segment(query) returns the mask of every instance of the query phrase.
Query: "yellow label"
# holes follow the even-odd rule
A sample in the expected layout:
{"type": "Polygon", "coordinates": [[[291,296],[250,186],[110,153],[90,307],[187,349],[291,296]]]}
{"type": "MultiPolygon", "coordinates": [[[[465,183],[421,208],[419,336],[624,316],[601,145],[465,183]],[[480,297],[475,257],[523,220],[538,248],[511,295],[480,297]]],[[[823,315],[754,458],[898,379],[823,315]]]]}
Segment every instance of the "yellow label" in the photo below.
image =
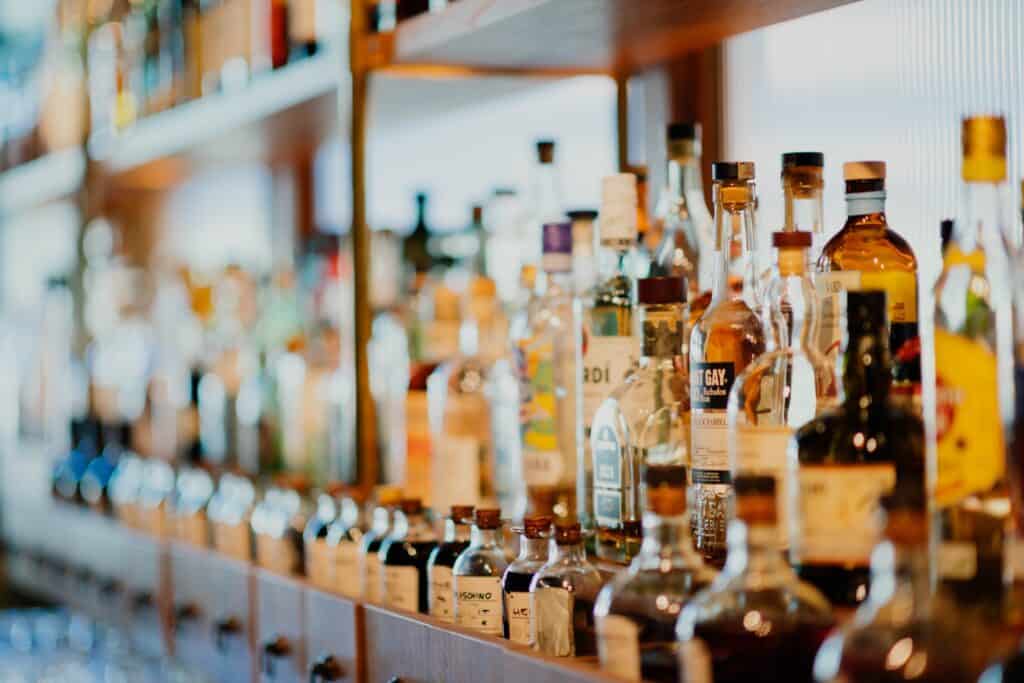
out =
{"type": "Polygon", "coordinates": [[[997,387],[997,364],[994,352],[979,343],[942,330],[935,330],[935,355],[937,386],[937,456],[938,478],[935,497],[939,506],[948,507],[970,495],[991,489],[1003,477],[1005,464],[1004,439],[1001,423],[997,387]]]}
{"type": "Polygon", "coordinates": [[[888,314],[890,323],[917,323],[917,282],[915,273],[900,271],[885,271],[871,272],[861,271],[861,290],[884,290],[887,295],[888,314]]]}

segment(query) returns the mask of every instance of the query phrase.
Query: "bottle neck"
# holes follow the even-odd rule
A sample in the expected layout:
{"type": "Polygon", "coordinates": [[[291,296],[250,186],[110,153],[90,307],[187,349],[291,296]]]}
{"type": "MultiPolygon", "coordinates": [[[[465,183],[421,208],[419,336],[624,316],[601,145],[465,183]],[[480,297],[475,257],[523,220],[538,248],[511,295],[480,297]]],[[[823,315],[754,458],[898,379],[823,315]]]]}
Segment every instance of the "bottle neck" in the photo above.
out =
{"type": "Polygon", "coordinates": [[[897,544],[889,540],[885,540],[877,545],[871,556],[871,588],[868,599],[869,605],[875,608],[885,607],[893,614],[902,615],[906,620],[927,616],[932,599],[935,595],[931,578],[926,544],[916,545],[897,544]]]}
{"type": "Polygon", "coordinates": [[[748,185],[716,186],[715,198],[716,260],[712,296],[713,305],[728,299],[743,299],[750,305],[754,303],[753,268],[752,255],[755,231],[752,190],[748,185]]]}
{"type": "Polygon", "coordinates": [[[641,566],[657,566],[664,560],[676,560],[676,564],[686,564],[692,566],[701,565],[702,561],[693,548],[690,531],[690,522],[687,514],[671,515],[663,515],[649,510],[643,513],[643,539],[636,562],[641,566]]]}
{"type": "Polygon", "coordinates": [[[526,561],[535,560],[543,561],[547,559],[549,550],[549,539],[545,538],[530,538],[524,535],[520,538],[520,551],[517,559],[526,561]]]}
{"type": "Polygon", "coordinates": [[[692,197],[696,196],[703,197],[703,190],[702,177],[698,157],[686,155],[669,159],[667,170],[667,182],[670,195],[685,203],[692,197]]]}
{"type": "Polygon", "coordinates": [[[545,296],[553,298],[571,293],[573,290],[573,273],[571,269],[545,270],[546,287],[545,296]]]}
{"type": "Polygon", "coordinates": [[[773,335],[776,348],[780,349],[798,346],[806,350],[812,348],[817,337],[818,313],[818,298],[813,280],[808,274],[806,266],[807,253],[805,249],[780,248],[777,272],[768,287],[765,305],[770,323],[768,331],[773,335]]]}
{"type": "Polygon", "coordinates": [[[988,182],[968,182],[964,183],[963,212],[964,219],[954,222],[952,242],[962,254],[969,254],[980,248],[987,252],[1002,248],[1003,238],[1003,226],[1005,222],[1002,205],[1002,183],[988,182]]]}
{"type": "Polygon", "coordinates": [[[557,544],[555,546],[554,559],[562,563],[579,564],[586,562],[586,553],[583,543],[569,544],[565,545],[557,544]]]}
{"type": "Polygon", "coordinates": [[[388,532],[391,527],[392,517],[392,513],[389,508],[382,506],[377,506],[373,512],[373,521],[372,528],[375,533],[382,535],[388,532]]]}
{"type": "Polygon", "coordinates": [[[843,355],[843,370],[844,400],[847,408],[864,416],[884,410],[892,381],[887,333],[883,327],[873,330],[860,330],[849,336],[847,346],[843,355]]]}
{"type": "Polygon", "coordinates": [[[471,545],[475,547],[498,547],[498,529],[486,529],[473,525],[471,535],[471,545]]]}
{"type": "Polygon", "coordinates": [[[739,519],[735,519],[729,523],[727,531],[727,557],[724,571],[731,577],[742,573],[757,574],[761,579],[760,583],[775,582],[789,576],[790,568],[781,547],[777,525],[763,522],[749,523],[739,519]]]}
{"type": "Polygon", "coordinates": [[[878,190],[874,191],[851,193],[846,193],[847,217],[859,217],[873,215],[880,215],[884,218],[886,194],[885,190],[878,190]]]}
{"type": "Polygon", "coordinates": [[[539,163],[534,170],[534,207],[537,213],[537,217],[542,221],[563,219],[563,212],[560,183],[556,165],[552,163],[539,163]]]}
{"type": "Polygon", "coordinates": [[[661,359],[671,359],[681,355],[684,341],[685,319],[686,312],[684,304],[659,304],[641,306],[642,323],[641,321],[642,337],[641,356],[648,363],[661,359]]]}
{"type": "Polygon", "coordinates": [[[449,518],[445,523],[445,533],[444,540],[446,543],[457,542],[467,542],[470,538],[471,530],[469,525],[458,523],[449,518]]]}
{"type": "Polygon", "coordinates": [[[812,233],[812,254],[817,256],[820,252],[824,239],[823,212],[823,194],[820,187],[795,187],[791,184],[785,184],[785,231],[803,231],[812,233]]]}

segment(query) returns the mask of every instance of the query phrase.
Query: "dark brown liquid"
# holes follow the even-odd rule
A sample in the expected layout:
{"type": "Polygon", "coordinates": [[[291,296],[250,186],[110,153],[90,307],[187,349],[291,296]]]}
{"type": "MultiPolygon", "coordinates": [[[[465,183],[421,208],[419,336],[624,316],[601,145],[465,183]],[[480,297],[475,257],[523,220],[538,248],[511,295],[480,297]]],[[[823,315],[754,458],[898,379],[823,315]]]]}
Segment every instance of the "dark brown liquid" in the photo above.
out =
{"type": "Polygon", "coordinates": [[[695,628],[694,635],[704,641],[711,654],[714,683],[749,683],[754,680],[763,683],[800,683],[813,681],[813,665],[815,653],[833,626],[824,624],[795,625],[774,623],[768,633],[760,636],[746,629],[742,623],[731,621],[701,623],[695,628]]]}
{"type": "Polygon", "coordinates": [[[854,567],[835,565],[802,564],[794,567],[802,580],[814,585],[829,601],[833,606],[854,607],[865,601],[869,591],[870,571],[867,567],[854,567]]]}
{"type": "MultiPolygon", "coordinates": [[[[535,574],[531,573],[506,571],[502,579],[502,586],[503,594],[516,593],[529,593],[530,585],[535,574]]],[[[504,629],[504,638],[510,638],[509,616],[506,609],[503,617],[504,629]]]]}
{"type": "Polygon", "coordinates": [[[429,613],[429,580],[426,568],[431,553],[437,545],[435,541],[404,542],[390,541],[381,554],[381,566],[409,566],[417,568],[418,578],[418,611],[425,614],[429,613]]]}
{"type": "Polygon", "coordinates": [[[959,683],[976,680],[978,674],[969,672],[969,667],[960,659],[956,642],[952,641],[942,644],[928,642],[928,637],[921,634],[913,637],[908,634],[907,638],[914,644],[914,650],[908,657],[905,664],[895,668],[889,666],[892,652],[890,640],[876,641],[874,648],[845,651],[841,659],[839,679],[847,683],[904,683],[911,680],[917,683],[959,683]]]}

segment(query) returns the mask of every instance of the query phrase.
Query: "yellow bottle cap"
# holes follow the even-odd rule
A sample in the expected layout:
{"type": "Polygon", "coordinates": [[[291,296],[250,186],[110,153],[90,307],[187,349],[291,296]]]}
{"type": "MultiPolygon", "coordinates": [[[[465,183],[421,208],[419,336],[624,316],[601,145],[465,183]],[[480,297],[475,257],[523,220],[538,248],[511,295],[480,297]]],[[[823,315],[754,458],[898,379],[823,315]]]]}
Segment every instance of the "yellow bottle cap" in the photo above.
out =
{"type": "Polygon", "coordinates": [[[962,144],[963,154],[962,177],[967,182],[999,182],[1006,179],[1006,131],[1005,120],[999,116],[975,116],[964,118],[962,126],[962,144]]]}

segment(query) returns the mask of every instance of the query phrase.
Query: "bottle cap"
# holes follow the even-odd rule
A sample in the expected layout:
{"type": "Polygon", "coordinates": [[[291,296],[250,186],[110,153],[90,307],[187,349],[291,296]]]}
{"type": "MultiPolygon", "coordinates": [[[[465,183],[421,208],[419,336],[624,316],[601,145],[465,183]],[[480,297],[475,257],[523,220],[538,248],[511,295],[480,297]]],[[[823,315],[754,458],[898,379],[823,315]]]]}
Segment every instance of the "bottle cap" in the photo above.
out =
{"type": "Polygon", "coordinates": [[[666,465],[650,465],[645,466],[644,475],[648,507],[657,514],[663,516],[676,516],[685,514],[686,508],[687,471],[685,466],[680,464],[666,465]]]}
{"type": "Polygon", "coordinates": [[[638,279],[637,284],[638,304],[643,305],[651,305],[684,303],[686,299],[686,289],[683,277],[649,277],[638,279]]]}
{"type": "Polygon", "coordinates": [[[552,522],[552,517],[548,515],[526,515],[523,520],[524,535],[528,538],[532,539],[543,538],[550,530],[552,522]]]}
{"type": "Polygon", "coordinates": [[[886,177],[887,169],[886,162],[882,161],[853,161],[843,163],[843,172],[845,181],[869,180],[884,180],[886,177]]]}
{"type": "Polygon", "coordinates": [[[543,164],[550,164],[554,162],[555,145],[555,141],[547,139],[536,141],[538,161],[543,164]]]}
{"type": "Polygon", "coordinates": [[[984,182],[1000,182],[1006,179],[1006,127],[1004,118],[1000,116],[976,116],[963,119],[962,126],[962,147],[963,153],[962,176],[965,181],[984,182]]]}
{"type": "Polygon", "coordinates": [[[701,136],[701,127],[699,123],[693,122],[672,122],[667,125],[666,134],[667,132],[667,140],[671,142],[689,140],[698,141],[701,136]]]}
{"type": "Polygon", "coordinates": [[[954,219],[942,219],[940,226],[940,235],[942,251],[944,252],[946,247],[951,239],[954,231],[954,219]]]}
{"type": "Polygon", "coordinates": [[[580,209],[568,211],[566,215],[574,222],[579,221],[592,221],[596,219],[598,215],[598,211],[591,209],[580,209]]]}
{"type": "Polygon", "coordinates": [[[846,308],[847,328],[852,333],[857,331],[877,329],[886,325],[887,318],[886,301],[886,292],[881,290],[846,291],[846,308]]]}
{"type": "Polygon", "coordinates": [[[500,509],[477,509],[475,513],[475,523],[478,528],[483,529],[496,529],[501,526],[500,509]]]}
{"type": "Polygon", "coordinates": [[[483,206],[479,205],[473,205],[471,210],[472,212],[472,223],[477,224],[482,223],[483,219],[483,206]]]}
{"type": "Polygon", "coordinates": [[[644,476],[644,483],[649,488],[654,488],[664,485],[678,487],[685,487],[687,483],[687,471],[685,465],[649,465],[645,467],[644,476]]]}
{"type": "Polygon", "coordinates": [[[772,246],[778,248],[809,248],[812,244],[812,233],[808,231],[777,231],[772,233],[772,246]]]}
{"type": "Polygon", "coordinates": [[[783,171],[789,167],[803,166],[820,168],[824,168],[824,154],[820,152],[790,152],[782,154],[782,165],[783,171]]]}
{"type": "Polygon", "coordinates": [[[581,527],[579,523],[573,522],[556,522],[554,536],[557,545],[576,545],[580,543],[582,538],[581,527]]]}
{"type": "Polygon", "coordinates": [[[602,179],[602,195],[600,215],[600,235],[602,242],[631,242],[635,237],[637,214],[637,177],[630,173],[610,175],[602,179]]]}
{"type": "Polygon", "coordinates": [[[421,513],[423,509],[421,498],[405,498],[401,500],[400,506],[403,513],[407,515],[412,515],[421,513]]]}
{"type": "Polygon", "coordinates": [[[543,223],[542,230],[542,266],[545,271],[551,273],[572,271],[572,251],[573,243],[572,224],[568,222],[543,223]]]}
{"type": "Polygon", "coordinates": [[[753,162],[720,162],[712,163],[712,179],[716,181],[741,180],[752,180],[755,176],[755,166],[753,162]]]}
{"type": "Polygon", "coordinates": [[[879,499],[884,516],[885,537],[894,543],[902,545],[920,545],[928,543],[928,526],[926,514],[926,503],[923,487],[905,485],[879,499]]]}
{"type": "Polygon", "coordinates": [[[379,505],[386,506],[398,505],[402,498],[402,492],[400,488],[392,485],[380,485],[375,488],[374,495],[379,505]]]}
{"type": "Polygon", "coordinates": [[[736,511],[737,517],[745,522],[755,524],[774,524],[777,520],[776,480],[774,476],[762,474],[744,474],[736,475],[733,481],[733,485],[736,498],[736,511]]]}
{"type": "Polygon", "coordinates": [[[457,524],[465,523],[471,521],[473,517],[474,507],[470,505],[453,505],[450,510],[450,518],[457,524]]]}

